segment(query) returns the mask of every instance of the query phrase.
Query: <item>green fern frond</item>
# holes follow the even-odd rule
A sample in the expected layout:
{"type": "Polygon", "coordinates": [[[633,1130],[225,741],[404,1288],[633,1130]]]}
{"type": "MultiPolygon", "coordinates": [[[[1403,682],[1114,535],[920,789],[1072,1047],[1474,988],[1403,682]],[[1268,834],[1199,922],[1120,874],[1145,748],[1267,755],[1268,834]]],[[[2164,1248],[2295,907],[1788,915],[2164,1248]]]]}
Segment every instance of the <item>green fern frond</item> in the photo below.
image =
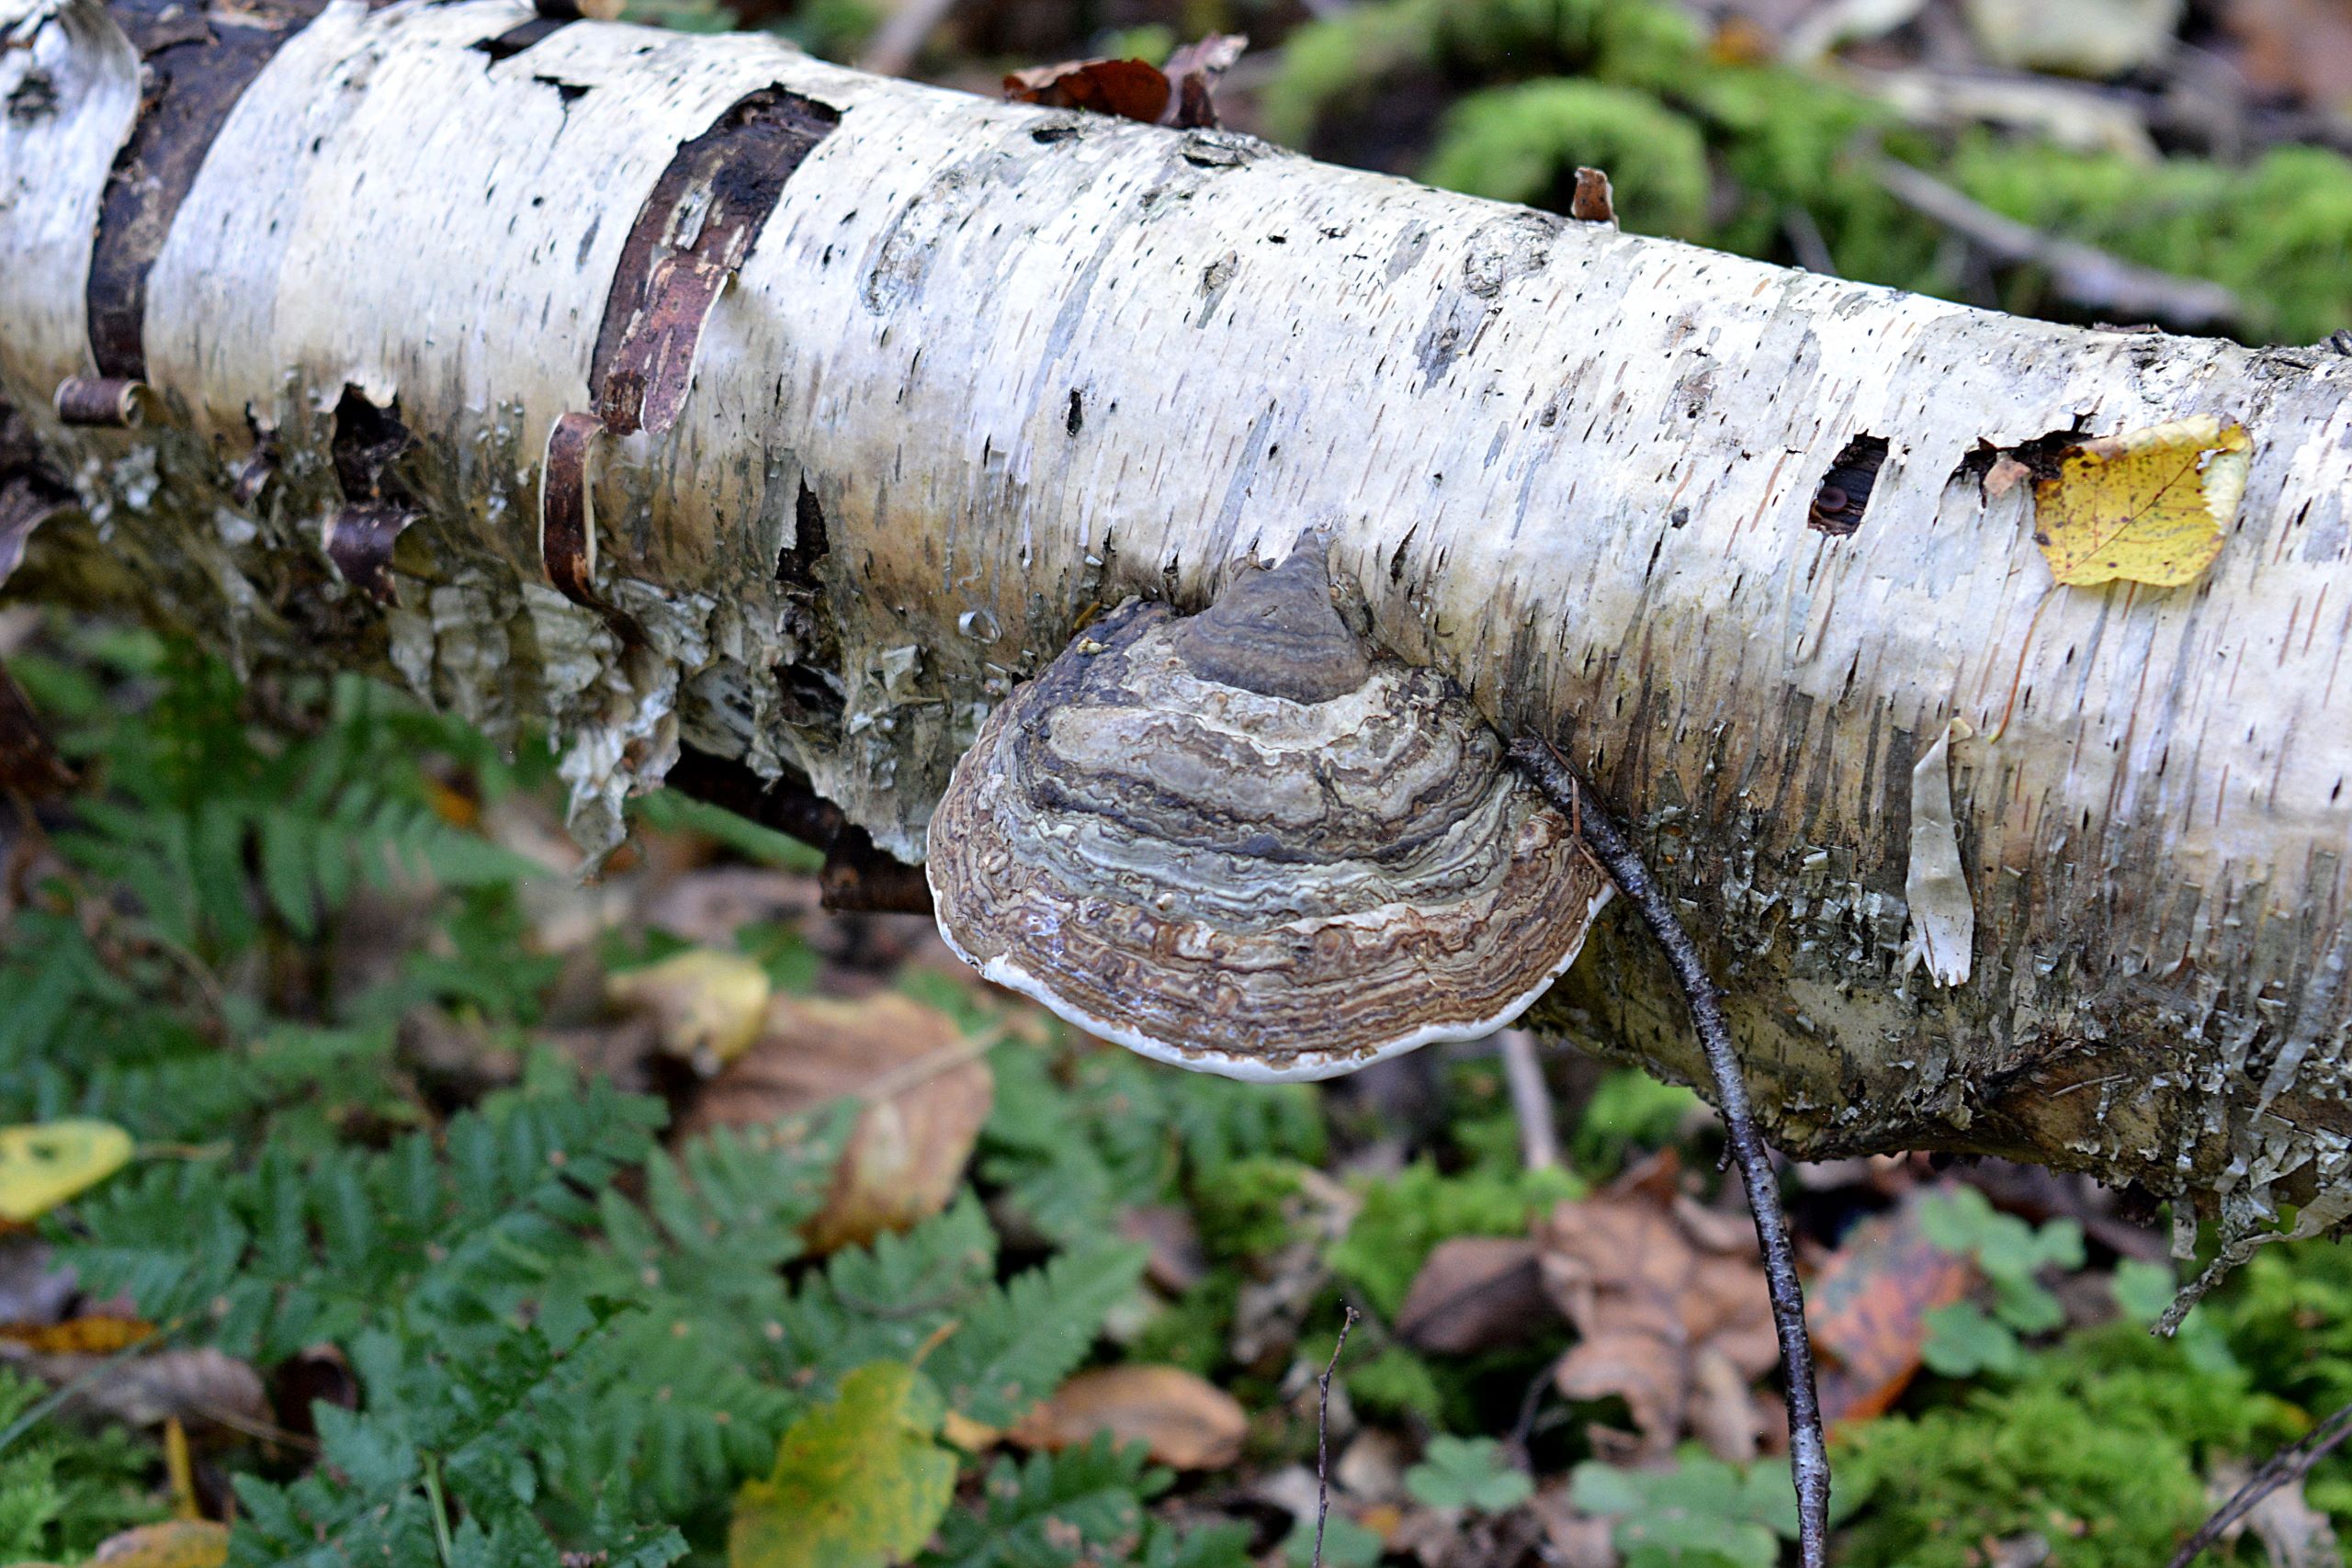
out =
{"type": "Polygon", "coordinates": [[[210,1340],[231,1353],[270,1361],[321,1339],[345,1340],[379,1315],[455,1337],[512,1314],[582,1245],[581,1231],[597,1213],[586,1192],[602,1188],[618,1168],[644,1159],[662,1113],[659,1103],[594,1084],[577,1098],[525,1101],[500,1116],[472,1111],[453,1121],[440,1150],[425,1134],[412,1134],[379,1155],[344,1150],[302,1161],[273,1149],[250,1169],[229,1169],[209,1162],[153,1168],[78,1207],[83,1235],[64,1237],[61,1254],[100,1291],[125,1290],[152,1320],[207,1322],[210,1340]]]}

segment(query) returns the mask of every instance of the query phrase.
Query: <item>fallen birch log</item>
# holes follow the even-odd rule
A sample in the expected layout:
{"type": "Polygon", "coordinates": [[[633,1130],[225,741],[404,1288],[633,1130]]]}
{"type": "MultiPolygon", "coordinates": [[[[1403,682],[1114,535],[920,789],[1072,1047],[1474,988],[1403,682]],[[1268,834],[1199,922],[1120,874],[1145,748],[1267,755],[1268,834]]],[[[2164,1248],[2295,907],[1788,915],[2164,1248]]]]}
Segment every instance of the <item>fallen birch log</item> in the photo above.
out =
{"type": "MultiPolygon", "coordinates": [[[[2311,1227],[2352,1213],[2346,1170],[2352,643],[2352,358],[2015,320],[1328,167],[1244,137],[995,103],[830,67],[760,37],[700,38],[539,16],[510,0],[196,10],[13,0],[0,96],[0,390],[18,412],[0,545],[26,555],[14,592],[123,605],[194,630],[243,663],[374,670],[501,733],[550,725],[587,840],[609,840],[622,797],[686,762],[804,782],[884,850],[911,860],[950,768],[987,712],[1093,616],[1133,594],[1197,609],[1240,562],[1321,528],[1347,614],[1374,644],[1450,672],[1505,735],[1552,741],[1621,815],[1708,951],[1765,1124],[1805,1155],[1919,1146],[2017,1155],[2204,1201],[2243,1241],[2295,1201],[2311,1227]],[[2059,586],[2035,540],[2038,483],[2069,443],[2203,416],[2243,426],[2251,446],[2217,560],[2187,586],[2059,586]]],[[[1665,968],[1621,910],[1532,1020],[1700,1078],[1665,968]]]]}

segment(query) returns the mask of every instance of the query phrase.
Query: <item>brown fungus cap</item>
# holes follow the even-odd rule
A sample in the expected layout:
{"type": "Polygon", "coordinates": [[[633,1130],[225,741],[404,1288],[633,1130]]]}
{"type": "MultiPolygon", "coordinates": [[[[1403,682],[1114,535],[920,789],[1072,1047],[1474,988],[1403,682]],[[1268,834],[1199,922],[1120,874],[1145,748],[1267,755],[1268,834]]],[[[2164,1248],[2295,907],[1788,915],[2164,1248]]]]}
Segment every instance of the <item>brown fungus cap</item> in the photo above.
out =
{"type": "Polygon", "coordinates": [[[1034,997],[1080,1027],[1173,1065],[1259,1080],[1329,1077],[1434,1041],[1480,1036],[1517,1017],[1574,959],[1610,886],[1566,821],[1508,764],[1500,739],[1444,674],[1368,654],[1331,605],[1323,542],[1311,536],[1273,570],[1246,570],[1207,612],[1187,619],[1132,600],[1102,619],[991,715],[956,769],[929,828],[927,871],[943,936],[987,977],[1034,997]]]}

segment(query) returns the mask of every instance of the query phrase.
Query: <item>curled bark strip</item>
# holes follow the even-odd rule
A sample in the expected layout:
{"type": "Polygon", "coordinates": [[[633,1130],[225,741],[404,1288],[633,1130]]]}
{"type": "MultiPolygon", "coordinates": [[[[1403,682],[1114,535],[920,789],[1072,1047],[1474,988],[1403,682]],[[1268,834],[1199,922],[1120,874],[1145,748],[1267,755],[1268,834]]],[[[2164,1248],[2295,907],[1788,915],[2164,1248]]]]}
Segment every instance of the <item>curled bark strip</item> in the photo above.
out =
{"type": "Polygon", "coordinates": [[[54,411],[62,423],[83,427],[131,428],[141,423],[147,389],[139,379],[120,378],[70,378],[59,383],[53,397],[54,411]]]}
{"type": "Polygon", "coordinates": [[[1611,184],[1605,172],[1594,167],[1578,166],[1576,170],[1569,216],[1577,220],[1612,223],[1616,221],[1611,184]]]}
{"type": "Polygon", "coordinates": [[[695,355],[710,308],[752,249],[790,175],[839,119],[835,110],[771,86],[739,100],[704,134],[681,145],[639,210],[623,249],[592,359],[591,381],[605,426],[614,434],[665,431],[675,423],[690,387],[695,355]]]}
{"type": "Polygon", "coordinates": [[[543,465],[540,532],[544,569],[549,582],[574,603],[600,610],[606,608],[593,589],[597,553],[594,525],[592,466],[605,430],[595,415],[575,411],[560,415],[549,432],[543,465]]]}
{"type": "Polygon", "coordinates": [[[1711,1073],[1729,1144],[1740,1170],[1762,1253],[1784,1371],[1793,1477],[1799,1510],[1802,1568],[1825,1568],[1830,1475],[1795,1258],[1768,1153],[1757,1131],[1718,991],[1695,947],[1634,849],[1569,767],[1542,741],[1523,737],[1511,745],[1511,759],[1573,822],[1663,949],[1685,995],[1711,1073]]]}
{"type": "Polygon", "coordinates": [[[155,0],[125,0],[112,9],[142,59],[142,102],[138,122],[115,161],[102,200],[86,288],[89,334],[96,365],[104,377],[140,379],[146,374],[143,327],[147,276],[212,141],[239,98],[285,41],[323,8],[318,0],[254,0],[236,6],[233,24],[215,25],[205,8],[155,0]]]}
{"type": "Polygon", "coordinates": [[[328,518],[322,542],[327,554],[345,581],[362,590],[381,605],[396,603],[395,581],[390,565],[398,536],[420,515],[408,507],[384,502],[368,502],[345,505],[328,518]]]}

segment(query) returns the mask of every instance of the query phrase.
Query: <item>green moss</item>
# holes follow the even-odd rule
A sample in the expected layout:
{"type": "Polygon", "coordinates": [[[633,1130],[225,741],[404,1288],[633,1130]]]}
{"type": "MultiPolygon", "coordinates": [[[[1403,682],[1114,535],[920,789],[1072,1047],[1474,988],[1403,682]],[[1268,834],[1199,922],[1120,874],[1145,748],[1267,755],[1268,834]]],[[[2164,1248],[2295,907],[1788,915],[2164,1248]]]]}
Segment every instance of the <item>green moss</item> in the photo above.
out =
{"type": "Polygon", "coordinates": [[[1261,1257],[1279,1250],[1295,1235],[1294,1202],[1301,1189],[1301,1167],[1297,1162],[1271,1156],[1251,1156],[1202,1168],[1195,1180],[1193,1192],[1203,1246],[1213,1258],[1226,1259],[1261,1257]]]}
{"type": "Polygon", "coordinates": [[[1238,1268],[1216,1268],[1151,1320],[1128,1348],[1129,1357],[1136,1362],[1174,1364],[1204,1378],[1214,1376],[1223,1365],[1244,1276],[1238,1268]]]}
{"type": "Polygon", "coordinates": [[[1703,141],[1697,126],[1644,92],[1585,80],[1550,79],[1472,94],[1454,107],[1423,175],[1430,183],[1474,195],[1566,210],[1577,164],[1604,168],[1610,174],[1627,228],[1694,239],[1705,232],[1709,176],[1703,141]]]}
{"type": "Polygon", "coordinates": [[[2120,1323],[2076,1336],[2057,1351],[2035,1358],[2021,1381],[2005,1390],[1975,1390],[1960,1405],[1883,1418],[1856,1427],[1842,1440],[1839,1462],[1874,1501],[1845,1535],[1840,1561],[1855,1568],[1978,1568],[1984,1541],[2032,1532],[2050,1542],[2053,1568],[2128,1568],[2165,1560],[2211,1506],[2203,1479],[2217,1457],[2259,1455],[2303,1425],[2298,1412],[2253,1391],[2243,1373],[2190,1368],[2177,1348],[2120,1323]]]}
{"type": "Polygon", "coordinates": [[[1326,1253],[1330,1269],[1385,1317],[1393,1317],[1430,1251],[1441,1241],[1464,1235],[1506,1235],[1522,1234],[1537,1210],[1583,1190],[1582,1181],[1563,1170],[1498,1173],[1485,1170],[1447,1177],[1426,1161],[1416,1163],[1394,1178],[1363,1187],[1364,1204],[1344,1237],[1326,1253]]]}
{"type": "Polygon", "coordinates": [[[1306,25],[1289,35],[1282,50],[1282,70],[1267,89],[1261,109],[1268,136],[1294,146],[1306,146],[1317,123],[1330,114],[1364,107],[1377,95],[1385,79],[1404,67],[1430,60],[1434,53],[1442,11],[1431,0],[1400,0],[1394,4],[1368,6],[1306,25]]]}
{"type": "Polygon", "coordinates": [[[1449,1400],[1429,1361],[1400,1345],[1388,1345],[1361,1367],[1347,1372],[1345,1385],[1351,1400],[1358,1411],[1376,1420],[1412,1417],[1432,1426],[1442,1424],[1449,1400]]]}

